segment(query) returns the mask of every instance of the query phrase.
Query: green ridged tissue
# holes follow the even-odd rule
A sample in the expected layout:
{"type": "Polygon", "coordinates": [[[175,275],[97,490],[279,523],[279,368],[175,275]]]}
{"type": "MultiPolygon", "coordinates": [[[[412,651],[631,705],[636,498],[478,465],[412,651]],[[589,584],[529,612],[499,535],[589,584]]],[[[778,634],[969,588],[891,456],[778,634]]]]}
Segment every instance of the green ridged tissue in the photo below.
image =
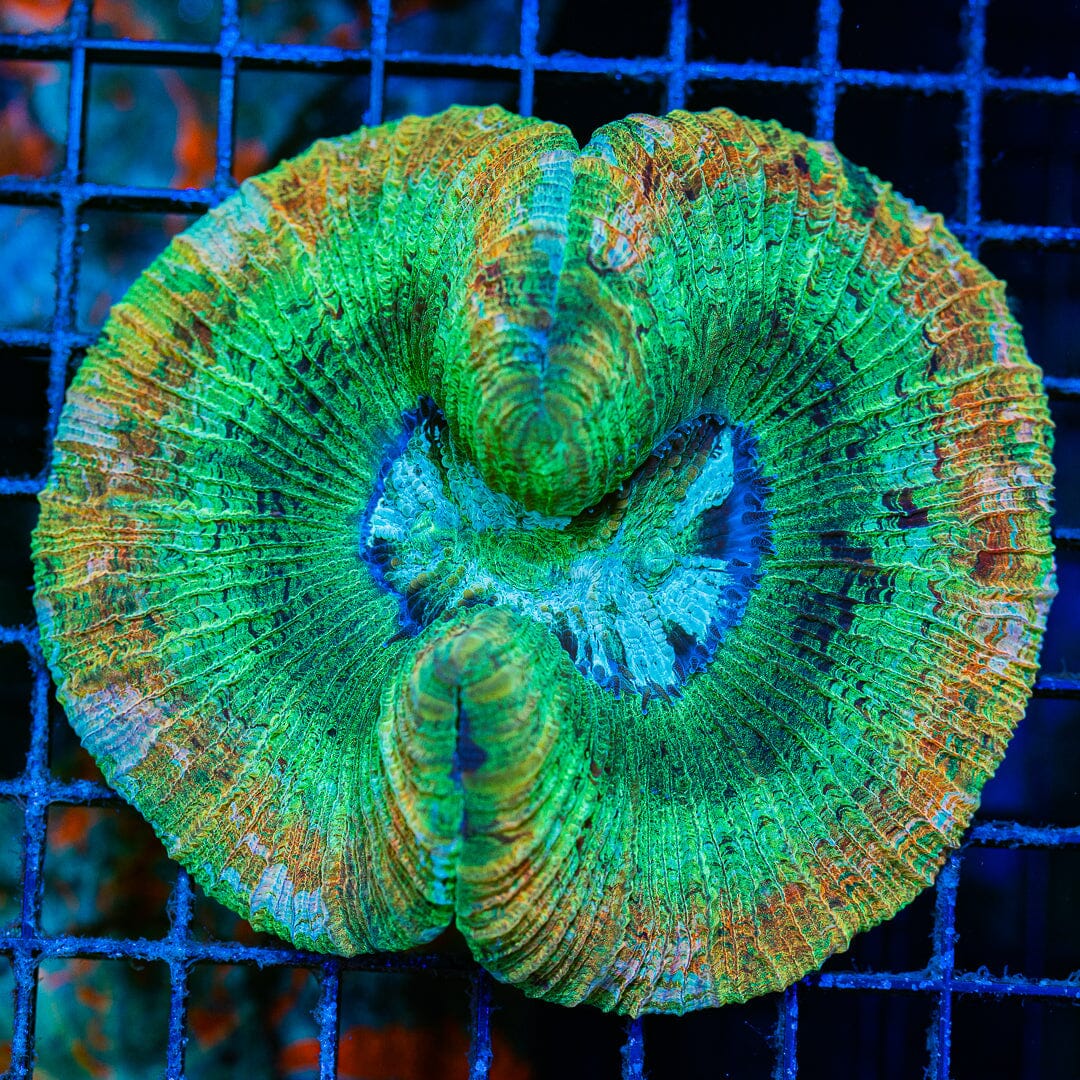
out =
{"type": "Polygon", "coordinates": [[[997,281],[930,215],[820,141],[721,111],[633,117],[602,127],[582,150],[565,128],[490,108],[411,118],[324,142],[252,181],[172,242],[118,305],[69,390],[34,542],[38,612],[45,653],[67,714],[108,778],[212,897],[304,948],[348,955],[428,943],[453,921],[484,968],[536,997],[627,1012],[681,1012],[783,988],[922,891],[964,831],[1026,705],[1052,591],[1050,423],[1041,384],[997,281]]]}

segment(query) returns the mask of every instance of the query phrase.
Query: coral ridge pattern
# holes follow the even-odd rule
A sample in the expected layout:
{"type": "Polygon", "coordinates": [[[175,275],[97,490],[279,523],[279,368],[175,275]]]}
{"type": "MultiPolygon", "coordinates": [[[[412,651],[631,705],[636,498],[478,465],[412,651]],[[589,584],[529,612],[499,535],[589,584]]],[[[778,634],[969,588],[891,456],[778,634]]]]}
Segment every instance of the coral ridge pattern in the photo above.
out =
{"type": "Polygon", "coordinates": [[[479,963],[531,995],[627,1012],[680,1012],[783,988],[922,891],[962,834],[1027,702],[1054,582],[1050,540],[1050,422],[1041,384],[997,281],[929,214],[821,142],[725,111],[630,117],[599,129],[582,149],[565,128],[486,107],[411,118],[325,142],[253,180],[171,243],[118,305],[70,388],[34,540],[37,609],[46,656],[68,716],[108,777],[212,896],[300,947],[348,955],[422,945],[454,921],[479,963]]]}

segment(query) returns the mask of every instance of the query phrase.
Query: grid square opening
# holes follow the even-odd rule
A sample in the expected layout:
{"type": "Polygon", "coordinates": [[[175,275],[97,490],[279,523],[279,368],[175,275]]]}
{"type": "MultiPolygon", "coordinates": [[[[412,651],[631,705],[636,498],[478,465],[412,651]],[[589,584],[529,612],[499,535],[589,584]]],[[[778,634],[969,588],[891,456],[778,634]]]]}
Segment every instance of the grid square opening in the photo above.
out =
{"type": "Polygon", "coordinates": [[[539,0],[540,24],[548,29],[543,51],[550,54],[571,53],[608,58],[613,58],[663,55],[667,51],[670,10],[669,2],[658,2],[631,8],[619,0],[593,0],[588,4],[565,3],[560,0],[539,0]]]}
{"type": "Polygon", "coordinates": [[[2,60],[0,64],[0,176],[43,178],[54,176],[64,167],[70,63],[56,60],[2,60]]]}
{"type": "Polygon", "coordinates": [[[963,994],[954,1000],[952,1018],[952,1080],[984,1080],[989,1076],[1014,1078],[1018,1080],[1063,1080],[1080,1075],[1080,1010],[1074,1004],[1021,997],[1000,999],[963,994]]]}
{"type": "Polygon", "coordinates": [[[1026,0],[994,0],[987,5],[986,20],[987,35],[985,59],[988,65],[1003,75],[1025,75],[1063,77],[1080,73],[1080,55],[1076,46],[1080,39],[1080,7],[1072,0],[1038,0],[1037,4],[1026,0]]]}
{"type": "Polygon", "coordinates": [[[161,938],[167,934],[170,926],[166,908],[176,869],[148,824],[128,806],[72,806],[55,804],[49,807],[45,863],[45,890],[41,913],[41,930],[48,935],[78,934],[88,936],[161,938]]]}
{"type": "Polygon", "coordinates": [[[86,781],[105,787],[104,777],[95,761],[82,745],[55,696],[55,692],[51,688],[49,698],[49,768],[52,775],[62,781],[86,781]]]}
{"type": "MultiPolygon", "coordinates": [[[[391,54],[406,51],[424,54],[509,55],[517,52],[520,39],[520,0],[489,0],[473,5],[440,3],[427,0],[392,0],[387,28],[387,49],[391,54]]],[[[590,9],[579,3],[577,10],[584,16],[590,9]]],[[[541,25],[546,25],[542,16],[541,25]]]]}
{"type": "Polygon", "coordinates": [[[561,1080],[592,1080],[619,1075],[621,1047],[625,1039],[624,1021],[618,1017],[589,1008],[568,1010],[560,1006],[525,997],[513,988],[496,983],[491,988],[493,1046],[509,1062],[527,1062],[536,1075],[557,1077],[561,1080]],[[576,1048],[572,1056],[566,1053],[567,1046],[576,1048]]]}
{"type": "MultiPolygon", "coordinates": [[[[22,886],[24,814],[23,807],[15,798],[0,796],[0,933],[7,929],[14,930],[20,920],[22,886]]],[[[3,994],[0,985],[0,1025],[11,1020],[10,1016],[5,1017],[3,1006],[10,1004],[3,994]]],[[[0,1034],[0,1045],[4,1041],[0,1034]]]]}
{"type": "MultiPolygon", "coordinates": [[[[1080,529],[1080,485],[1068,482],[1077,461],[1080,461],[1080,400],[1074,398],[1051,400],[1050,405],[1051,416],[1055,426],[1053,456],[1058,484],[1055,494],[1055,525],[1059,528],[1080,529]]],[[[1079,645],[1076,653],[1080,653],[1079,645]]]]}
{"type": "Polygon", "coordinates": [[[964,58],[962,34],[962,5],[943,3],[938,0],[911,0],[905,4],[902,17],[883,20],[878,0],[845,0],[840,25],[839,58],[844,67],[860,69],[880,69],[892,72],[927,71],[950,72],[961,66],[964,58]]]}
{"type": "Polygon", "coordinates": [[[776,1016],[779,995],[770,994],[739,1004],[704,1010],[682,1016],[649,1016],[644,1019],[643,1030],[649,1057],[649,1080],[673,1080],[694,1075],[705,1060],[713,1063],[714,1075],[737,1080],[771,1080],[774,1074],[776,1016]]]}
{"type": "Polygon", "coordinates": [[[7,1072],[11,1065],[12,1044],[14,1031],[13,1014],[12,1006],[15,992],[15,984],[13,966],[9,956],[0,953],[0,1071],[7,1072]]]}
{"type": "Polygon", "coordinates": [[[782,0],[769,4],[741,4],[736,8],[710,0],[689,0],[690,38],[690,54],[693,59],[732,63],[760,63],[781,66],[801,66],[811,62],[817,50],[817,5],[796,0],[782,0]]]}
{"type": "Polygon", "coordinates": [[[49,374],[48,353],[38,350],[0,348],[0,373],[4,378],[5,392],[0,403],[0,477],[37,476],[46,465],[45,429],[48,417],[48,399],[49,374]]]}
{"type": "Polygon", "coordinates": [[[341,1004],[338,1049],[340,1071],[345,1075],[363,1076],[384,1074],[392,1069],[406,1076],[436,1076],[454,1080],[468,1080],[468,1015],[464,981],[446,982],[425,971],[407,972],[345,970],[341,979],[341,1004]]]}
{"type": "Polygon", "coordinates": [[[931,995],[905,992],[857,991],[812,988],[800,993],[799,1033],[798,1038],[800,1073],[812,1077],[844,1077],[871,1076],[878,1080],[924,1080],[929,1059],[926,1034],[930,1024],[933,1005],[931,995]]]}
{"type": "Polygon", "coordinates": [[[383,105],[383,115],[387,122],[410,114],[427,115],[441,111],[455,104],[470,105],[499,104],[511,110],[516,107],[517,83],[506,78],[503,72],[478,73],[481,78],[462,72],[461,76],[397,75],[393,66],[388,66],[383,105]]]}
{"type": "Polygon", "coordinates": [[[169,1001],[169,973],[166,964],[75,958],[44,958],[38,972],[35,1047],[37,1067],[45,1077],[128,1076],[133,1068],[143,1070],[143,1075],[164,1075],[166,1065],[169,1001]]]}
{"type": "Polygon", "coordinates": [[[875,927],[855,935],[848,950],[830,957],[823,966],[822,971],[854,971],[871,972],[912,971],[924,969],[930,960],[934,916],[935,890],[931,888],[925,890],[890,919],[875,927]]]}
{"type": "Polygon", "coordinates": [[[1080,893],[1080,850],[1036,848],[994,848],[975,846],[965,852],[957,899],[957,927],[956,966],[962,970],[988,969],[994,976],[1022,975],[1029,979],[1066,979],[1080,972],[1080,925],[1074,916],[1080,893]]]}
{"type": "Polygon", "coordinates": [[[33,576],[30,558],[30,536],[38,515],[37,500],[32,496],[17,494],[0,494],[0,626],[32,623],[34,616],[32,597],[33,576]]]}
{"type": "Polygon", "coordinates": [[[56,293],[56,259],[59,236],[59,214],[51,208],[9,204],[0,204],[0,246],[11,265],[19,267],[19,273],[10,275],[0,291],[0,332],[6,328],[49,330],[53,321],[56,293]]]}
{"type": "Polygon", "coordinates": [[[89,75],[90,107],[87,114],[84,174],[88,181],[142,188],[199,188],[209,183],[214,176],[218,97],[218,74],[208,69],[96,63],[92,64],[89,75]],[[137,139],[130,136],[134,130],[141,134],[137,139]]]}
{"type": "Polygon", "coordinates": [[[33,689],[33,679],[25,650],[19,645],[0,645],[0,780],[18,776],[24,771],[29,744],[29,727],[25,720],[29,716],[33,689]]]}
{"type": "Polygon", "coordinates": [[[54,33],[66,30],[70,23],[71,0],[54,0],[48,3],[5,5],[0,11],[0,28],[6,33],[32,35],[54,33]]]}
{"type": "Polygon", "coordinates": [[[221,13],[221,0],[156,0],[152,3],[117,3],[113,0],[94,0],[91,10],[91,35],[95,38],[179,42],[212,42],[218,39],[221,13]]]}
{"type": "Polygon", "coordinates": [[[1080,224],[1080,98],[1066,96],[1043,99],[1035,110],[1026,96],[989,93],[984,102],[982,155],[984,166],[982,174],[982,211],[986,219],[1008,222],[1063,226],[1080,224]]]}
{"type": "Polygon", "coordinates": [[[319,994],[319,982],[312,970],[302,967],[273,967],[261,969],[253,965],[197,963],[189,974],[187,1024],[190,1034],[186,1051],[186,1074],[194,1079],[203,1076],[246,1076],[255,1077],[317,1075],[319,1052],[318,1029],[314,1016],[319,994]]]}
{"type": "Polygon", "coordinates": [[[271,934],[255,930],[248,921],[207,895],[199,885],[192,883],[193,900],[190,932],[193,939],[199,943],[232,942],[245,945],[275,949],[287,947],[283,940],[271,934]]]}
{"type": "MultiPolygon", "coordinates": [[[[1076,597],[1080,597],[1080,550],[1059,546],[1055,555],[1058,597],[1051,607],[1047,625],[1047,630],[1040,656],[1041,670],[1048,673],[1069,672],[1075,674],[1080,671],[1080,644],[1076,632],[1076,597]]],[[[1062,486],[1059,476],[1058,485],[1062,486]]]]}
{"type": "Polygon", "coordinates": [[[278,0],[240,0],[240,28],[243,38],[255,42],[288,45],[315,45],[359,49],[370,45],[370,4],[354,4],[348,0],[321,0],[317,3],[282,2],[278,0]]]}

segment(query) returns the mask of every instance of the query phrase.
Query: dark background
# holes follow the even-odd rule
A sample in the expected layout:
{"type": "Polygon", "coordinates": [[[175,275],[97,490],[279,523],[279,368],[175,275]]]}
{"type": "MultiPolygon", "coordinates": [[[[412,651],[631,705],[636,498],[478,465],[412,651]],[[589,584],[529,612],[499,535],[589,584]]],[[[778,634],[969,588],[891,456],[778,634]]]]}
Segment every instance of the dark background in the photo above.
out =
{"type": "MultiPolygon", "coordinates": [[[[239,8],[240,55],[226,90],[221,89],[221,0],[145,0],[87,5],[6,0],[0,8],[0,367],[0,781],[0,1053],[12,1042],[15,969],[34,972],[40,935],[76,933],[154,939],[169,933],[166,903],[175,874],[126,810],[109,803],[34,669],[28,545],[60,387],[131,280],[175,233],[242,179],[322,136],[350,131],[363,121],[491,100],[568,124],[583,143],[595,126],[630,112],[723,106],[836,140],[841,151],[946,218],[991,269],[1005,279],[1032,356],[1046,374],[1056,426],[1058,595],[1044,648],[1041,684],[977,819],[1053,827],[1028,836],[983,828],[952,863],[948,887],[930,891],[889,923],[865,935],[782,1001],[778,996],[680,1018],[645,1018],[645,1068],[649,1077],[851,1077],[895,1080],[933,1075],[1075,1080],[1080,1070],[1080,715],[1075,674],[1080,667],[1080,489],[1074,468],[1080,452],[1080,4],[1062,0],[909,0],[899,7],[863,0],[840,3],[596,2],[493,0],[395,3],[385,33],[386,63],[378,57],[382,28],[364,3],[252,0],[239,8]],[[43,883],[40,910],[21,913],[21,874],[34,872],[43,883]],[[953,969],[1022,991],[1002,998],[974,978],[947,989],[953,969]],[[87,916],[72,916],[71,894],[88,889],[87,916]],[[777,1016],[792,1030],[797,1009],[797,1036],[784,1053],[777,1016]],[[141,861],[129,880],[116,867],[134,851],[141,861]],[[83,80],[80,107],[72,113],[71,80],[83,80]],[[860,975],[885,972],[926,976],[876,980],[860,975]],[[126,36],[143,41],[142,52],[125,51],[126,36]],[[84,847],[70,847],[71,829],[82,830],[84,847]],[[955,969],[949,965],[950,928],[955,928],[955,969]],[[100,878],[116,885],[103,902],[100,878]]],[[[634,1055],[621,1058],[625,1022],[587,1008],[572,1011],[526,1001],[514,991],[495,986],[496,1076],[584,1078],[636,1075],[634,1055]]],[[[427,1018],[412,1038],[431,1040],[438,1024],[467,1025],[467,981],[400,975],[427,1018]]],[[[106,1075],[161,1075],[168,1056],[168,1005],[184,963],[160,963],[161,1026],[137,1073],[102,1049],[106,1075]]],[[[243,1041],[278,1038],[249,1019],[226,1054],[189,1044],[189,1075],[226,1075],[246,1061],[243,1041]]],[[[34,1019],[42,1056],[65,1023],[45,962],[34,1019]]],[[[223,917],[197,895],[192,934],[223,917]]],[[[189,972],[190,1010],[200,1007],[202,962],[189,972]]],[[[360,975],[345,969],[342,1016],[348,1011],[360,975]]],[[[441,1075],[429,1062],[401,1075],[441,1075]]]]}

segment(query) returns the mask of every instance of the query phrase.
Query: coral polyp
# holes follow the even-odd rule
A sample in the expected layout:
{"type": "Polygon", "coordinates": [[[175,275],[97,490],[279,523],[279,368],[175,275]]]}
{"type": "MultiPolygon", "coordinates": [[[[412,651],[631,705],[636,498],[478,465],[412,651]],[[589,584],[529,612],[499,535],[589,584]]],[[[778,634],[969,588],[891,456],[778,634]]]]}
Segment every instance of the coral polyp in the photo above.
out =
{"type": "Polygon", "coordinates": [[[628,1012],[680,1012],[783,988],[925,889],[962,835],[1027,703],[1052,592],[1050,422],[1041,383],[997,282],[942,225],[825,143],[724,111],[632,117],[603,127],[580,149],[566,129],[490,107],[404,120],[325,142],[253,180],[171,243],[116,308],[69,390],[34,542],[39,627],[61,704],[112,785],[140,810],[208,894],[300,947],[348,955],[427,943],[454,922],[481,965],[534,996],[628,1012]]]}
{"type": "Polygon", "coordinates": [[[437,615],[473,603],[505,605],[534,619],[553,632],[579,670],[608,689],[637,691],[646,703],[651,695],[670,696],[688,675],[706,666],[728,627],[742,616],[762,550],[768,545],[763,480],[755,474],[753,453],[746,435],[707,415],[680,427],[658,446],[628,480],[599,503],[572,518],[543,516],[488,488],[470,462],[457,453],[438,415],[419,410],[407,418],[407,443],[387,461],[363,522],[361,545],[377,578],[400,596],[402,628],[416,634],[437,615]]]}

